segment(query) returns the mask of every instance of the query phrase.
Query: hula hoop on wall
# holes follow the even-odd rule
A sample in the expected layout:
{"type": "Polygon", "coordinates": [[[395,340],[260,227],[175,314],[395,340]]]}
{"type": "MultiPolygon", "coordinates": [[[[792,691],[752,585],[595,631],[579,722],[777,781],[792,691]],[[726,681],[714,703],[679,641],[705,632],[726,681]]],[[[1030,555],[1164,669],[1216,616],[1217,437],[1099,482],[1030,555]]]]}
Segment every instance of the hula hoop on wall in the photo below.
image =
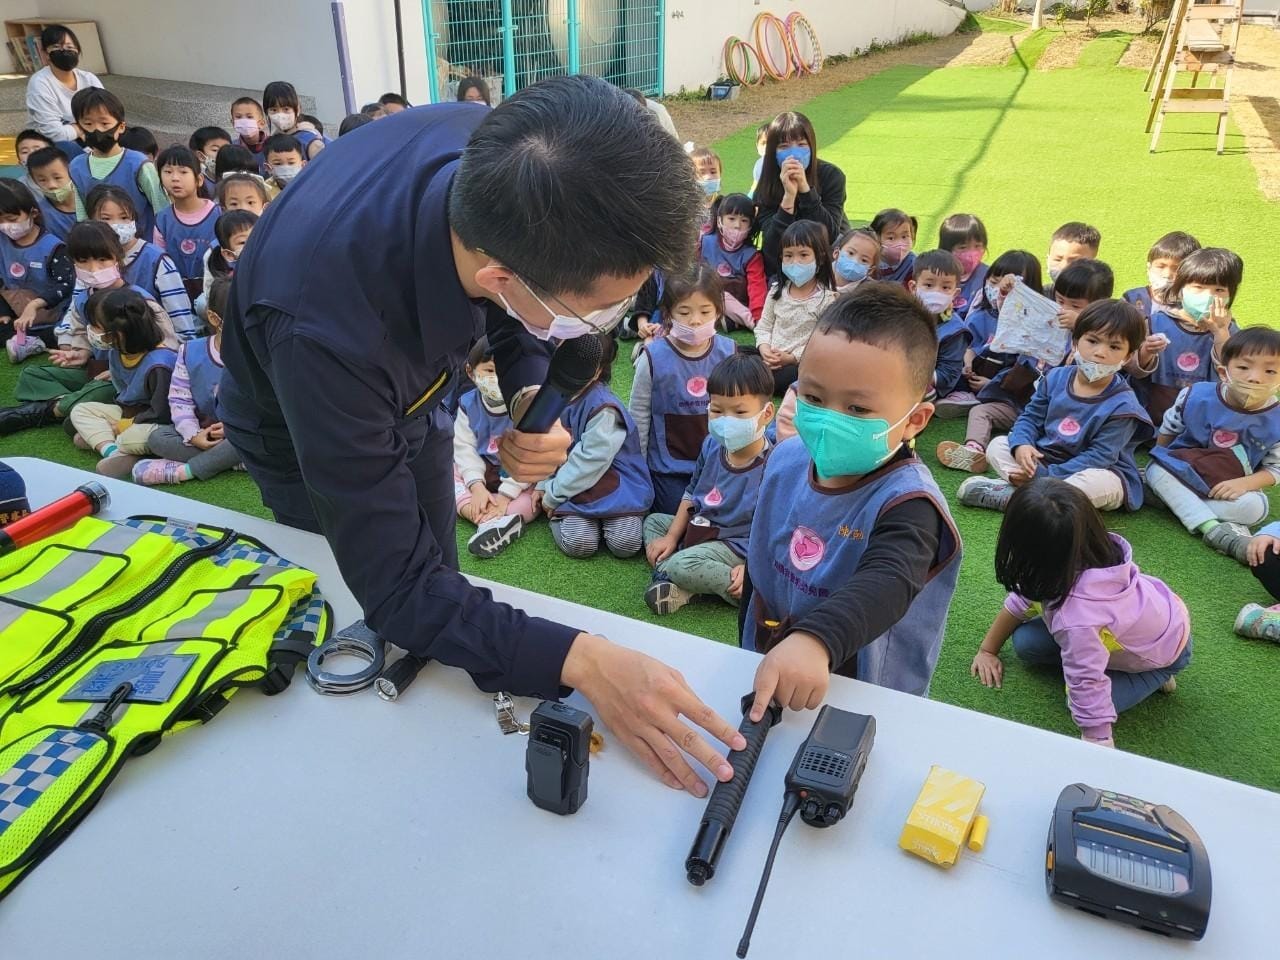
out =
{"type": "Polygon", "coordinates": [[[764,77],[761,58],[756,49],[736,36],[731,36],[726,40],[723,52],[726,76],[734,82],[743,86],[754,86],[763,83],[764,77]],[[753,57],[755,62],[753,67],[752,61],[753,57]]]}
{"type": "Polygon", "coordinates": [[[797,11],[788,15],[785,24],[797,73],[817,74],[822,69],[823,59],[821,47],[815,30],[803,14],[797,11]],[[800,43],[801,35],[806,39],[810,52],[807,58],[802,54],[800,43]]]}
{"type": "Polygon", "coordinates": [[[772,13],[762,12],[756,18],[753,24],[753,34],[755,41],[755,51],[766,74],[775,80],[786,80],[797,72],[797,65],[793,62],[791,41],[785,22],[772,13]],[[783,62],[781,67],[774,61],[766,33],[768,27],[772,27],[778,43],[782,50],[783,62]]]}

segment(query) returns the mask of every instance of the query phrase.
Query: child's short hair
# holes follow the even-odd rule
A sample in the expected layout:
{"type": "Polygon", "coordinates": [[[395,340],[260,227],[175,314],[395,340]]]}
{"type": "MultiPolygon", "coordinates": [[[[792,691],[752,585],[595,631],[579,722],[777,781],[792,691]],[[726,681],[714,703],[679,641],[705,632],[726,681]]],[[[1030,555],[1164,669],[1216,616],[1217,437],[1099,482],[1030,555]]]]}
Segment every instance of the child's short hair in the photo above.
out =
{"type": "Polygon", "coordinates": [[[366,104],[362,106],[360,112],[372,119],[380,118],[385,115],[381,104],[375,101],[366,104]]]}
{"type": "Polygon", "coordinates": [[[250,96],[243,96],[233,101],[230,109],[232,114],[239,107],[252,106],[258,113],[260,117],[265,117],[265,112],[261,103],[256,99],[250,96]]]}
{"type": "Polygon", "coordinates": [[[152,158],[156,157],[159,149],[158,142],[150,130],[144,127],[136,126],[129,126],[118,138],[119,143],[122,148],[129,149],[142,153],[152,158]]]}
{"type": "Polygon", "coordinates": [[[231,144],[219,150],[215,160],[215,177],[220,180],[227,175],[235,173],[244,173],[256,175],[260,173],[259,162],[253,153],[247,148],[238,144],[231,144]]]}
{"type": "Polygon", "coordinates": [[[702,294],[715,306],[718,316],[724,316],[724,293],[722,280],[714,268],[704,261],[699,261],[687,274],[666,276],[660,305],[664,323],[669,324],[676,305],[696,293],[702,294]]]}
{"type": "Polygon", "coordinates": [[[905,224],[910,224],[912,238],[915,239],[918,229],[918,222],[916,217],[912,216],[897,208],[887,208],[878,212],[870,223],[870,228],[879,236],[889,229],[905,224]]]}
{"type": "Polygon", "coordinates": [[[1130,353],[1135,352],[1142,344],[1147,334],[1146,320],[1137,308],[1127,301],[1114,299],[1094,300],[1080,312],[1072,332],[1072,342],[1079,341],[1085,334],[1092,333],[1102,336],[1119,336],[1127,341],[1130,353]]]}
{"type": "Polygon", "coordinates": [[[759,124],[756,131],[756,137],[757,141],[763,136],[767,136],[772,122],[771,120],[766,120],[759,124]]]}
{"type": "Polygon", "coordinates": [[[258,193],[260,201],[265,207],[269,202],[269,194],[264,180],[257,173],[231,173],[219,180],[216,192],[219,206],[225,207],[227,193],[230,187],[236,185],[249,185],[258,193]]]}
{"type": "Polygon", "coordinates": [[[263,149],[263,154],[296,152],[301,156],[305,156],[300,142],[295,136],[288,134],[276,134],[268,138],[263,149]]]}
{"type": "Polygon", "coordinates": [[[713,204],[711,211],[711,232],[719,234],[719,218],[732,215],[748,217],[750,223],[747,239],[743,242],[748,246],[753,245],[754,240],[758,233],[757,211],[753,200],[744,193],[733,193],[720,196],[713,204]]]}
{"type": "Polygon", "coordinates": [[[914,390],[922,397],[931,384],[937,361],[938,343],[936,318],[900,284],[883,282],[861,283],[851,292],[837,298],[820,315],[814,331],[824,334],[838,333],[852,342],[859,342],[900,353],[905,359],[914,390]]]}
{"type": "Polygon", "coordinates": [[[85,319],[88,324],[100,328],[105,333],[116,337],[114,345],[121,354],[139,354],[155,349],[162,344],[164,336],[146,300],[135,290],[125,287],[94,292],[86,302],[85,319]]]}
{"type": "Polygon", "coordinates": [[[696,165],[701,160],[713,160],[719,170],[723,171],[723,165],[719,155],[707,147],[696,147],[690,154],[691,161],[696,165]]]}
{"type": "Polygon", "coordinates": [[[318,117],[310,114],[298,114],[298,123],[307,123],[314,127],[316,133],[324,137],[325,129],[323,124],[318,117]]]}
{"type": "Polygon", "coordinates": [[[378,103],[384,106],[392,104],[408,109],[411,105],[408,100],[400,94],[392,92],[388,92],[379,97],[378,103]]]}
{"type": "Polygon", "coordinates": [[[52,147],[54,142],[37,130],[28,128],[23,130],[15,137],[14,146],[15,151],[19,150],[25,142],[35,141],[44,143],[48,147],[52,147]]]}
{"type": "Polygon", "coordinates": [[[1221,361],[1224,366],[1238,357],[1261,355],[1268,356],[1280,356],[1280,331],[1265,326],[1251,326],[1242,329],[1231,335],[1221,349],[1221,361]]]}
{"type": "Polygon", "coordinates": [[[0,215],[29,215],[36,224],[43,225],[43,220],[37,199],[28,187],[18,179],[0,178],[0,215]]]}
{"type": "Polygon", "coordinates": [[[158,173],[167,167],[178,167],[190,170],[193,174],[196,184],[200,184],[201,170],[200,163],[191,149],[181,145],[173,145],[162,151],[156,159],[155,164],[158,173]]]}
{"type": "Polygon", "coordinates": [[[1109,265],[1101,261],[1087,258],[1074,261],[1065,267],[1054,282],[1053,292],[1067,299],[1083,299],[1091,302],[1110,298],[1114,291],[1114,275],[1109,265]]]}
{"type": "Polygon", "coordinates": [[[862,237],[873,243],[877,249],[877,258],[882,247],[879,234],[867,226],[849,228],[842,232],[837,239],[833,249],[837,251],[843,249],[854,237],[862,237]]]}
{"type": "Polygon", "coordinates": [[[87,87],[75,93],[71,99],[71,107],[73,119],[79,121],[84,118],[86,114],[95,109],[100,108],[104,109],[108,115],[119,123],[125,121],[125,108],[119,97],[107,90],[99,87],[87,87]]]}
{"type": "Polygon", "coordinates": [[[1228,249],[1210,247],[1198,249],[1181,261],[1174,279],[1165,296],[1167,302],[1177,304],[1180,300],[1183,288],[1188,282],[1211,286],[1225,286],[1229,289],[1228,305],[1233,303],[1243,278],[1243,262],[1239,255],[1228,249]]]}
{"type": "Polygon", "coordinates": [[[124,251],[118,236],[109,224],[96,220],[85,220],[74,225],[68,232],[66,239],[67,256],[74,262],[81,262],[93,259],[112,259],[124,270],[124,251]]]}
{"type": "Polygon", "coordinates": [[[931,272],[940,276],[952,276],[959,282],[964,274],[963,267],[952,253],[946,250],[939,249],[923,253],[915,258],[913,270],[913,279],[918,281],[925,272],[931,272]]]}
{"type": "Polygon", "coordinates": [[[938,247],[945,251],[951,251],[961,244],[968,242],[980,242],[985,249],[989,240],[985,226],[979,218],[971,214],[959,213],[947,217],[940,226],[938,247]]]}
{"type": "Polygon", "coordinates": [[[1196,237],[1182,231],[1174,231],[1164,235],[1155,242],[1147,254],[1148,264],[1158,259],[1172,259],[1180,262],[1192,253],[1202,248],[1196,237]]]}
{"type": "MultiPolygon", "coordinates": [[[[830,236],[825,225],[811,220],[796,220],[786,228],[781,238],[780,253],[788,247],[802,246],[811,249],[814,253],[816,268],[816,278],[820,286],[833,289],[835,285],[832,263],[832,249],[830,236]]],[[[785,283],[780,282],[773,294],[775,300],[781,298],[785,283]]]]}
{"type": "Polygon", "coordinates": [[[1041,478],[1015,489],[1006,509],[995,551],[996,578],[1005,589],[1047,606],[1064,600],[1084,570],[1118,565],[1123,559],[1122,549],[1110,537],[1098,511],[1080,488],[1055,478],[1041,478]]]}
{"type": "Polygon", "coordinates": [[[466,367],[472,371],[481,364],[492,361],[494,357],[494,352],[487,337],[482,335],[473,345],[468,354],[466,361],[466,367]]]}
{"type": "Polygon", "coordinates": [[[707,382],[707,394],[726,397],[757,396],[768,402],[774,393],[774,380],[767,366],[758,355],[735,352],[722,360],[712,369],[707,382]]]}
{"type": "MultiPolygon", "coordinates": [[[[1043,289],[1041,262],[1035,255],[1025,250],[1011,250],[1003,253],[994,260],[989,268],[987,276],[991,278],[1001,278],[1010,274],[1021,277],[1026,286],[1037,293],[1043,289]]],[[[984,289],[980,295],[987,306],[994,306],[986,302],[985,283],[984,289]]]]}
{"type": "Polygon", "coordinates": [[[129,194],[121,188],[107,183],[100,183],[93,187],[84,199],[87,219],[96,219],[98,212],[103,204],[109,202],[119,205],[130,219],[137,220],[138,216],[137,208],[129,194]]]}
{"type": "Polygon", "coordinates": [[[1051,242],[1063,241],[1088,247],[1096,252],[1100,248],[1101,236],[1099,229],[1082,222],[1073,221],[1064,224],[1053,233],[1051,242]]]}
{"type": "Polygon", "coordinates": [[[237,209],[227,211],[221,214],[215,222],[214,228],[215,236],[220,247],[227,246],[235,235],[247,229],[252,229],[259,219],[259,215],[249,210],[237,209]]]}
{"type": "Polygon", "coordinates": [[[207,310],[214,313],[220,318],[225,319],[228,300],[232,282],[231,277],[221,277],[214,280],[210,286],[206,301],[207,310]]]}
{"type": "Polygon", "coordinates": [[[215,126],[204,126],[194,131],[188,141],[188,148],[194,152],[203,152],[209,143],[216,140],[225,140],[231,143],[235,138],[223,128],[215,126]]]}
{"type": "Polygon", "coordinates": [[[373,123],[373,118],[363,113],[357,113],[349,115],[342,120],[338,129],[338,136],[340,138],[353,130],[369,123],[373,123]]]}
{"type": "Polygon", "coordinates": [[[69,169],[69,159],[63,151],[55,146],[48,146],[34,152],[28,157],[27,166],[28,171],[33,173],[60,161],[69,169]]]}
{"type": "Polygon", "coordinates": [[[283,81],[274,81],[268,83],[263,91],[262,104],[268,111],[273,107],[283,107],[292,109],[296,115],[301,113],[300,100],[296,90],[291,83],[283,81]]]}

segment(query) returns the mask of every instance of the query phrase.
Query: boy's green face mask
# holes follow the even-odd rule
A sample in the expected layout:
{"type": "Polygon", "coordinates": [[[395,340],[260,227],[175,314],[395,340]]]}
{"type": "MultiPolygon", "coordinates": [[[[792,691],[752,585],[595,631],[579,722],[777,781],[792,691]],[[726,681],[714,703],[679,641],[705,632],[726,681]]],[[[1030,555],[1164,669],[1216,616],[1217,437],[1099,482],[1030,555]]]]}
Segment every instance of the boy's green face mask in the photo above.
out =
{"type": "Polygon", "coordinates": [[[915,405],[899,420],[892,425],[882,418],[861,418],[811,404],[798,398],[794,427],[813,460],[819,477],[824,478],[865,475],[880,467],[892,457],[895,451],[889,444],[889,434],[908,419],[916,409],[915,405]]]}

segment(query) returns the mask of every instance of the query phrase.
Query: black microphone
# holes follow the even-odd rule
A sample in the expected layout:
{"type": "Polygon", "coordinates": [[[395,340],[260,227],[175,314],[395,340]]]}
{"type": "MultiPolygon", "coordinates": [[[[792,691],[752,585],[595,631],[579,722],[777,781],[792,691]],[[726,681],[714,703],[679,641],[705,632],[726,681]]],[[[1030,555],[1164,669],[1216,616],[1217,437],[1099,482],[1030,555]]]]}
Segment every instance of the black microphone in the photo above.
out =
{"type": "Polygon", "coordinates": [[[552,355],[546,379],[515,428],[523,433],[547,433],[558,420],[568,405],[597,379],[604,354],[604,347],[600,336],[590,334],[561,342],[552,355]]]}

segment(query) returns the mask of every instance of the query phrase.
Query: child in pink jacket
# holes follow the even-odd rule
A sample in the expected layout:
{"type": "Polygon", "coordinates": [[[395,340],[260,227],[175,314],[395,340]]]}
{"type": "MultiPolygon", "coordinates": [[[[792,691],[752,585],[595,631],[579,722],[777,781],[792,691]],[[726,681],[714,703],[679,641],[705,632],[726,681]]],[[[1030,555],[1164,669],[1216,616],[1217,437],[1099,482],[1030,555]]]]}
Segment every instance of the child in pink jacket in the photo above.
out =
{"type": "Polygon", "coordinates": [[[996,578],[1011,592],[974,658],[970,672],[987,686],[1001,686],[1003,669],[998,652],[1011,636],[1017,656],[1027,663],[1062,668],[1070,711],[1085,741],[1114,747],[1113,726],[1119,714],[1159,690],[1171,693],[1177,685],[1173,677],[1191,662],[1192,648],[1189,616],[1184,602],[1161,580],[1142,573],[1132,558],[1130,545],[1121,537],[1107,531],[1098,512],[1080,490],[1058,479],[1044,478],[1019,487],[1009,502],[996,547],[996,578]]]}

